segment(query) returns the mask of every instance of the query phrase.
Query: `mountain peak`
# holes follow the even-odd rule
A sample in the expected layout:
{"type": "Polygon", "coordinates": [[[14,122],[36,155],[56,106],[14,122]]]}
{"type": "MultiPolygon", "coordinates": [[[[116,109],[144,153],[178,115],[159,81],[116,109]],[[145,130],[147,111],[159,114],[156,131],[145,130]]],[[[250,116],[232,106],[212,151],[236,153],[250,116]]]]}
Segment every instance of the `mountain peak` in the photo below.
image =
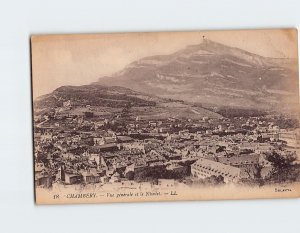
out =
{"type": "Polygon", "coordinates": [[[143,58],[132,63],[119,72],[107,78],[100,78],[98,83],[108,85],[125,86],[135,90],[163,97],[182,100],[192,102],[209,103],[215,105],[221,105],[258,107],[275,106],[287,95],[293,95],[298,92],[297,69],[294,69],[290,59],[267,58],[238,48],[232,47],[204,38],[201,43],[194,45],[190,45],[172,54],[166,55],[159,55],[143,58]]]}
{"type": "Polygon", "coordinates": [[[245,56],[243,55],[253,56],[261,58],[263,58],[262,56],[255,54],[249,52],[238,48],[227,45],[221,44],[223,43],[218,42],[205,38],[204,38],[200,44],[192,45],[187,46],[186,49],[190,51],[191,53],[194,49],[196,53],[198,49],[199,50],[203,50],[215,53],[216,54],[232,54],[236,56],[245,56]]]}

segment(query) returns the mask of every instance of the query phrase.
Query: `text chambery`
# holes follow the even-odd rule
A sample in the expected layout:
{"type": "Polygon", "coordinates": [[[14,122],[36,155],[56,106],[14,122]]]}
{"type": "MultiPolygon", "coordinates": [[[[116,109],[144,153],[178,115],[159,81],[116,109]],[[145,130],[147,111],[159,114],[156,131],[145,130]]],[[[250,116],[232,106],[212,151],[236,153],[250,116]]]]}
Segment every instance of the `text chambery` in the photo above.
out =
{"type": "Polygon", "coordinates": [[[74,199],[75,198],[96,198],[96,193],[83,193],[79,194],[68,194],[67,193],[66,198],[74,199]]]}

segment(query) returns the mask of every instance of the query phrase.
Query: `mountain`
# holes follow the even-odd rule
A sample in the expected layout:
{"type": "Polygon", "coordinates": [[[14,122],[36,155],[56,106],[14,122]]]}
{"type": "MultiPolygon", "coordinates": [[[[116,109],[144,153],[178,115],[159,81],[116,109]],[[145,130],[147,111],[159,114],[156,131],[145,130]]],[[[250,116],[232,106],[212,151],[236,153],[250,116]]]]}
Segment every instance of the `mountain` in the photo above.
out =
{"type": "Polygon", "coordinates": [[[187,101],[189,102],[206,104],[209,106],[223,106],[244,107],[266,109],[270,109],[276,107],[281,108],[286,106],[286,103],[297,102],[298,84],[297,59],[292,59],[270,58],[264,57],[236,48],[231,47],[205,39],[201,44],[188,46],[181,50],[169,55],[160,55],[142,58],[130,64],[122,70],[109,77],[102,77],[94,84],[98,84],[110,86],[121,86],[131,88],[132,90],[139,91],[161,97],[187,101]]]}
{"type": "Polygon", "coordinates": [[[111,116],[125,111],[134,118],[138,116],[142,119],[165,119],[170,117],[181,118],[200,119],[204,117],[221,118],[219,114],[204,108],[183,101],[163,98],[148,94],[117,86],[105,86],[94,84],[90,85],[76,86],[63,86],[58,88],[51,93],[37,98],[34,102],[34,111],[35,115],[41,115],[53,111],[53,109],[63,109],[64,104],[69,102],[72,107],[71,110],[62,110],[68,113],[74,112],[87,111],[87,104],[92,108],[95,115],[102,115],[111,116]]]}

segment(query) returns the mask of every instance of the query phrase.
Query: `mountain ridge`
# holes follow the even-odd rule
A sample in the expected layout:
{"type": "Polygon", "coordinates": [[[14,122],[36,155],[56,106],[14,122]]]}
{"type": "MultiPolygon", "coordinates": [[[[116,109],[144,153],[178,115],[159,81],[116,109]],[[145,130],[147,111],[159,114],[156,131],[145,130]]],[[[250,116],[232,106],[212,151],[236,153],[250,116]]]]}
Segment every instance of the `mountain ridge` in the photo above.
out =
{"type": "Polygon", "coordinates": [[[270,106],[274,107],[281,103],[284,99],[289,98],[298,93],[297,66],[297,59],[277,58],[268,58],[239,49],[205,39],[203,43],[196,45],[190,45],[174,53],[167,55],[157,55],[143,58],[133,62],[128,65],[122,70],[109,77],[103,77],[93,84],[114,85],[129,87],[133,90],[168,98],[180,99],[185,101],[221,105],[240,106],[244,106],[264,108],[270,106]]]}

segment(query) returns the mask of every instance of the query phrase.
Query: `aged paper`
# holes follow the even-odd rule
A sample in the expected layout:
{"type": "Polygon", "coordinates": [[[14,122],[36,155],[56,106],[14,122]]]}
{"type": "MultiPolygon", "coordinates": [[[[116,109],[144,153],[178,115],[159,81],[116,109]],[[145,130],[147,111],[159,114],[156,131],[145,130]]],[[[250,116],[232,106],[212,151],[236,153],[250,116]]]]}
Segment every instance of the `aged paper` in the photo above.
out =
{"type": "Polygon", "coordinates": [[[300,159],[299,98],[297,29],[273,29],[269,30],[243,30],[221,31],[137,33],[62,35],[34,35],[31,39],[34,146],[34,175],[36,204],[42,204],[163,201],[261,198],[283,198],[298,197],[300,190],[300,159]]]}

